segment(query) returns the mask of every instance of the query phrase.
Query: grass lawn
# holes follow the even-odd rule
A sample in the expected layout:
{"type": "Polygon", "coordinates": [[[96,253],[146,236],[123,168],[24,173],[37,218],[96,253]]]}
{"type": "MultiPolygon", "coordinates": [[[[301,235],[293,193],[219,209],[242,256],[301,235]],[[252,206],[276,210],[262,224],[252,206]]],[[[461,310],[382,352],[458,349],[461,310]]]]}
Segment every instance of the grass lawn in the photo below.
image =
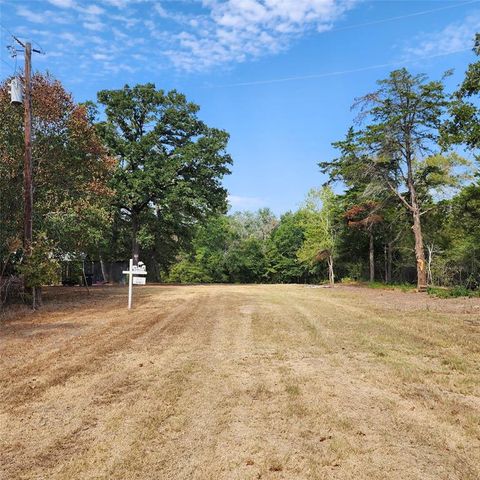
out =
{"type": "Polygon", "coordinates": [[[126,311],[126,289],[114,287],[94,287],[90,296],[78,289],[54,288],[47,291],[45,308],[33,314],[9,313],[0,324],[0,475],[2,479],[365,479],[479,480],[480,476],[480,298],[442,299],[410,292],[342,286],[333,289],[288,285],[215,285],[209,286],[151,286],[135,288],[134,310],[126,311]]]}

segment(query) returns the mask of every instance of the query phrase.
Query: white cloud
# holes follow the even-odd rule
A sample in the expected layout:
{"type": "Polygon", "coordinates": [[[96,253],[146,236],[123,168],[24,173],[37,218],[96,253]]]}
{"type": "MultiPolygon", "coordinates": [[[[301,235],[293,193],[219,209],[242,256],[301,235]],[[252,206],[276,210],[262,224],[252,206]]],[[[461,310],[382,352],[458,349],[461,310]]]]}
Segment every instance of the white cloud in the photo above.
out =
{"type": "Polygon", "coordinates": [[[108,17],[112,20],[115,20],[115,22],[120,22],[124,24],[127,28],[131,28],[139,23],[141,21],[137,18],[134,18],[134,17],[124,14],[122,15],[111,15],[108,17]]]}
{"type": "Polygon", "coordinates": [[[104,29],[105,27],[104,23],[101,22],[96,19],[93,20],[84,22],[83,25],[86,29],[94,31],[100,31],[104,29]]]}
{"type": "Polygon", "coordinates": [[[154,5],[154,9],[159,16],[162,17],[168,17],[169,15],[167,12],[160,3],[158,3],[154,5]]]}
{"type": "Polygon", "coordinates": [[[80,46],[84,45],[84,41],[79,35],[75,35],[70,32],[62,32],[58,34],[57,33],[57,37],[75,46],[80,46]]]}
{"type": "Polygon", "coordinates": [[[22,6],[21,6],[17,8],[17,14],[22,17],[31,22],[36,23],[42,23],[46,21],[46,17],[44,13],[40,13],[34,12],[22,6]]]}
{"type": "MultiPolygon", "coordinates": [[[[356,4],[356,0],[204,0],[201,2],[207,14],[184,22],[184,30],[172,38],[172,48],[167,51],[167,55],[176,67],[186,70],[199,70],[230,62],[242,62],[248,59],[276,53],[287,48],[294,39],[309,32],[329,30],[335,21],[356,4]]],[[[157,11],[163,18],[172,18],[168,11],[161,7],[157,11]]]]}
{"type": "Polygon", "coordinates": [[[98,15],[104,13],[104,9],[94,4],[89,5],[84,7],[84,3],[80,0],[80,4],[73,0],[48,0],[49,3],[59,8],[69,9],[73,9],[86,14],[93,15],[98,15]]]}
{"type": "Polygon", "coordinates": [[[108,59],[109,57],[109,55],[101,53],[94,53],[92,56],[93,59],[96,60],[103,61],[108,59]]]}
{"type": "Polygon", "coordinates": [[[16,10],[16,14],[24,18],[28,21],[34,23],[41,23],[46,25],[50,23],[66,24],[71,22],[71,18],[65,15],[59,14],[58,11],[55,12],[48,10],[37,12],[23,6],[19,6],[16,10]]]}
{"type": "Polygon", "coordinates": [[[134,73],[137,69],[133,67],[130,65],[123,63],[115,63],[105,62],[103,66],[104,70],[111,73],[115,74],[119,74],[123,71],[130,73],[134,73]]]}
{"type": "Polygon", "coordinates": [[[188,0],[165,2],[146,0],[47,0],[56,7],[46,11],[21,5],[16,8],[18,14],[30,22],[47,25],[53,23],[74,23],[81,26],[70,33],[64,32],[57,37],[64,41],[65,48],[80,47],[93,43],[96,47],[86,53],[88,60],[99,63],[99,69],[111,72],[113,67],[97,53],[98,48],[113,40],[116,60],[122,59],[126,63],[116,71],[129,71],[128,62],[135,64],[155,55],[156,67],[167,63],[182,71],[201,71],[219,66],[242,62],[283,51],[303,35],[330,29],[339,18],[361,0],[188,0]]]}
{"type": "Polygon", "coordinates": [[[61,8],[72,8],[75,6],[75,2],[72,0],[48,0],[49,2],[50,3],[55,6],[61,8]]]}
{"type": "Polygon", "coordinates": [[[104,11],[104,10],[96,5],[90,5],[86,7],[79,7],[78,10],[88,15],[92,15],[95,16],[100,15],[105,12],[104,11]]]}
{"type": "Polygon", "coordinates": [[[425,33],[415,38],[410,45],[404,49],[404,60],[413,60],[418,57],[438,56],[456,52],[473,48],[474,37],[476,32],[480,31],[480,12],[467,16],[463,21],[459,22],[451,23],[441,30],[433,33],[425,33]]]}
{"type": "Polygon", "coordinates": [[[129,2],[129,0],[103,0],[104,3],[110,6],[112,6],[121,9],[125,8],[129,2]]]}

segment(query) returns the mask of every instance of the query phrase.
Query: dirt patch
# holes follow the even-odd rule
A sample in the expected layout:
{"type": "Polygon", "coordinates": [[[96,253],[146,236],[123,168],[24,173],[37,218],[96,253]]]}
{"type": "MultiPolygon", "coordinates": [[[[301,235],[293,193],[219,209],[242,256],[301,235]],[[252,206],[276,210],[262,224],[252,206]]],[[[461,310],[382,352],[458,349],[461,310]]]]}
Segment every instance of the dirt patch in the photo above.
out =
{"type": "Polygon", "coordinates": [[[45,310],[9,316],[0,327],[0,477],[7,479],[262,479],[479,479],[480,471],[480,330],[467,322],[477,319],[476,303],[460,299],[432,299],[420,294],[342,287],[333,289],[308,289],[302,286],[152,286],[135,289],[135,310],[127,312],[125,288],[97,288],[88,296],[80,290],[48,289],[45,310]]]}

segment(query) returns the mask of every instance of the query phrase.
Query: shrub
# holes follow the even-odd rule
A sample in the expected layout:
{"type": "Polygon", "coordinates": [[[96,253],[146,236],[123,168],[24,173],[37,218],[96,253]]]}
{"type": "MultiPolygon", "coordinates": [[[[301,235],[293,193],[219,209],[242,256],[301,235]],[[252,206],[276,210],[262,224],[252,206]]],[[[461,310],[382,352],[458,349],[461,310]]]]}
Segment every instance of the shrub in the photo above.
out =
{"type": "Polygon", "coordinates": [[[19,273],[23,276],[25,287],[30,288],[40,287],[43,285],[57,283],[60,275],[60,267],[58,262],[53,255],[53,244],[42,233],[32,245],[31,255],[24,258],[18,269],[19,273]]]}
{"type": "Polygon", "coordinates": [[[459,285],[451,288],[431,287],[427,289],[428,294],[440,298],[446,298],[469,297],[480,297],[480,290],[470,290],[463,286],[459,285]]]}

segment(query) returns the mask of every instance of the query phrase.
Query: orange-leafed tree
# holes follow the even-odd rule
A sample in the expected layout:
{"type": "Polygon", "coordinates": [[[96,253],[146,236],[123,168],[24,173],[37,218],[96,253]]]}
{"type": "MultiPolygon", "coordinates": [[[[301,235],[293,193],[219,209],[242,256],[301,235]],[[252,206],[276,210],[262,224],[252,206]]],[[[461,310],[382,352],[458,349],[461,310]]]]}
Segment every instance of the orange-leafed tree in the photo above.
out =
{"type": "MultiPolygon", "coordinates": [[[[107,185],[116,161],[109,156],[89,119],[87,108],[76,103],[60,82],[49,75],[37,73],[32,76],[32,150],[34,215],[33,220],[34,242],[40,238],[47,238],[50,245],[54,245],[57,253],[68,253],[72,255],[82,253],[93,253],[101,240],[109,220],[109,198],[112,193],[107,185]]],[[[10,79],[5,79],[0,85],[0,259],[8,258],[10,265],[2,264],[2,270],[13,272],[22,260],[22,251],[12,252],[8,245],[17,244],[11,240],[17,238],[21,240],[23,228],[23,173],[24,151],[23,106],[10,104],[9,85],[10,79]]]]}
{"type": "Polygon", "coordinates": [[[352,206],[343,214],[349,227],[367,232],[369,239],[369,278],[372,283],[375,279],[375,270],[374,241],[375,240],[374,233],[375,226],[383,221],[383,216],[379,213],[380,209],[380,203],[373,201],[366,201],[366,202],[352,206]]]}

